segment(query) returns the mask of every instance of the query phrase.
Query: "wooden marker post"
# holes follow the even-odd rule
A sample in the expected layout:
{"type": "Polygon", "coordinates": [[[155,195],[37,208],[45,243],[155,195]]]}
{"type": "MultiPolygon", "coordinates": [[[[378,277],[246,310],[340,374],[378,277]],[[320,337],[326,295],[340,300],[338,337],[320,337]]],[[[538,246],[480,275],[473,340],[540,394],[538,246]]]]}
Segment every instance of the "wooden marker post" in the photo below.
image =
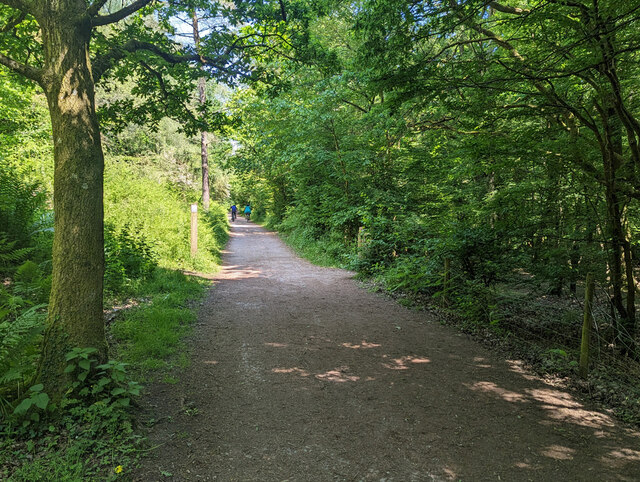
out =
{"type": "Polygon", "coordinates": [[[579,374],[581,378],[586,378],[588,374],[589,360],[589,350],[591,330],[593,318],[592,315],[592,310],[594,290],[594,277],[592,273],[588,273],[586,278],[585,297],[584,311],[582,333],[580,358],[579,367],[579,374]]]}
{"type": "Polygon", "coordinates": [[[198,231],[197,208],[197,204],[193,203],[195,204],[191,204],[191,234],[190,238],[191,242],[191,256],[195,256],[197,252],[198,236],[198,231]]]}

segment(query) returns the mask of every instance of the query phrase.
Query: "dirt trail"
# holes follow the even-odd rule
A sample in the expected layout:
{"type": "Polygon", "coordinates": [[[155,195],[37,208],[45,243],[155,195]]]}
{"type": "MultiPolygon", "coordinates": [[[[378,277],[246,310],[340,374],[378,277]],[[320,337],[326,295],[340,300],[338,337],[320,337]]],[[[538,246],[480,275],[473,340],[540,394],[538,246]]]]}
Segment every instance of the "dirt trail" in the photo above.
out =
{"type": "Polygon", "coordinates": [[[136,474],[136,480],[311,481],[543,480],[548,481],[640,480],[640,434],[617,425],[608,415],[589,410],[569,394],[522,371],[516,362],[504,361],[452,329],[440,325],[425,313],[410,311],[385,298],[362,290],[347,271],[316,267],[295,256],[273,233],[240,219],[234,224],[222,271],[201,310],[192,341],[192,363],[176,385],[154,384],[145,408],[149,418],[157,421],[150,431],[151,442],[159,446],[136,474]]]}

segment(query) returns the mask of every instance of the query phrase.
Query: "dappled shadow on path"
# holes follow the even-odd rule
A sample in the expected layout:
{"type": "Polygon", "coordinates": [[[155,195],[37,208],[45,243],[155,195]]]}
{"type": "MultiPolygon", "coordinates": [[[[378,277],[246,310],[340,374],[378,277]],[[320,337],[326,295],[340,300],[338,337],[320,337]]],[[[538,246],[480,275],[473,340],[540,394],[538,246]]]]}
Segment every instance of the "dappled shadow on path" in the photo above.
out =
{"type": "Polygon", "coordinates": [[[158,480],[158,467],[172,473],[175,480],[359,480],[420,481],[441,480],[640,480],[640,434],[619,424],[607,414],[594,410],[563,388],[527,373],[517,361],[505,361],[457,332],[433,322],[431,315],[409,310],[358,287],[348,272],[316,267],[295,257],[273,234],[242,220],[234,224],[223,271],[217,275],[211,295],[202,309],[193,343],[193,360],[180,386],[164,387],[155,399],[154,418],[173,417],[153,441],[158,446],[156,467],[149,468],[139,480],[158,480]]]}
{"type": "MultiPolygon", "coordinates": [[[[476,476],[494,466],[492,460],[499,465],[498,473],[519,479],[546,478],[549,473],[564,474],[569,478],[578,470],[585,475],[575,480],[592,478],[587,474],[605,474],[603,480],[634,480],[634,474],[640,478],[640,433],[620,426],[607,414],[590,409],[568,392],[527,373],[518,362],[494,360],[489,356],[468,356],[425,348],[420,352],[398,355],[396,342],[386,343],[380,340],[334,341],[327,337],[306,337],[302,340],[270,341],[264,344],[266,349],[276,349],[282,352],[288,350],[297,351],[304,345],[304,354],[319,353],[315,358],[303,357],[306,363],[293,366],[279,365],[270,369],[273,376],[288,377],[289,383],[299,380],[307,390],[322,389],[322,385],[363,385],[348,395],[360,400],[362,404],[360,410],[372,416],[363,423],[371,424],[380,419],[373,409],[376,405],[398,430],[406,430],[406,440],[414,443],[423,437],[435,439],[449,448],[449,457],[439,457],[440,461],[448,460],[441,472],[449,478],[468,477],[470,453],[461,453],[462,448],[485,454],[472,470],[476,476]],[[489,441],[496,438],[497,431],[499,443],[489,441]],[[481,447],[485,439],[489,446],[481,447]]],[[[292,354],[284,358],[298,359],[301,355],[292,354]]],[[[340,400],[346,395],[333,391],[340,400]]],[[[283,381],[273,380],[279,387],[283,381]]],[[[477,478],[483,480],[488,472],[477,478]]]]}

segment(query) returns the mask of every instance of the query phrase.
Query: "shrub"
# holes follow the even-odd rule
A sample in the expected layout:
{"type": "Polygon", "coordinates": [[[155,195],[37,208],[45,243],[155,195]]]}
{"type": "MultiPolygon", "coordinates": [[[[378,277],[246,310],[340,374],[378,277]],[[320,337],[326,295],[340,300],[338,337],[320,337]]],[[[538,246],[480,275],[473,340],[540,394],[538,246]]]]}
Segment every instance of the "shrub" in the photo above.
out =
{"type": "Polygon", "coordinates": [[[5,307],[0,306],[0,415],[6,416],[12,409],[12,401],[20,397],[25,385],[35,372],[35,366],[38,355],[39,340],[44,328],[45,313],[42,311],[43,305],[36,305],[24,311],[14,318],[10,318],[11,311],[5,307]]]}
{"type": "Polygon", "coordinates": [[[105,227],[105,273],[104,278],[106,291],[113,294],[121,290],[128,280],[145,278],[157,267],[157,256],[153,248],[140,231],[132,229],[129,224],[125,224],[118,232],[111,226],[105,227]]]}
{"type": "MultiPolygon", "coordinates": [[[[135,269],[141,252],[148,248],[155,254],[158,265],[163,267],[211,271],[217,268],[219,251],[226,240],[226,209],[212,202],[209,213],[199,213],[198,242],[198,254],[193,258],[190,253],[190,199],[195,199],[196,193],[178,191],[166,183],[157,181],[145,176],[144,167],[128,164],[124,158],[109,163],[105,175],[105,212],[106,222],[111,228],[116,237],[123,231],[127,232],[125,245],[134,246],[135,255],[128,269],[135,269]]],[[[119,266],[112,266],[113,276],[118,277],[119,266]]],[[[127,259],[120,259],[123,270],[127,271],[127,259]]],[[[108,249],[118,249],[113,243],[108,249]]]]}

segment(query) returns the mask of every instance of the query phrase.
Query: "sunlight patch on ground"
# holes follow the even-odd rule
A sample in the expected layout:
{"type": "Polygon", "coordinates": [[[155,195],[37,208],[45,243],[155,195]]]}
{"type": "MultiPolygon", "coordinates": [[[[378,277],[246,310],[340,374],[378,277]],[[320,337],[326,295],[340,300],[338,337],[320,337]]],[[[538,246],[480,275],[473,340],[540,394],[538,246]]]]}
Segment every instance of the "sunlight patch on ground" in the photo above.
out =
{"type": "Polygon", "coordinates": [[[444,467],[443,470],[449,480],[455,480],[458,478],[456,472],[453,470],[447,467],[444,467]]]}
{"type": "Polygon", "coordinates": [[[493,367],[485,357],[474,357],[473,359],[474,365],[475,367],[482,368],[493,368],[493,367]]]}
{"type": "Polygon", "coordinates": [[[537,377],[527,372],[524,367],[524,363],[520,360],[506,360],[510,370],[518,374],[523,378],[530,381],[535,381],[539,380],[537,377]]]}
{"type": "Polygon", "coordinates": [[[540,469],[542,467],[538,466],[535,466],[528,462],[523,461],[521,462],[516,462],[513,466],[521,469],[532,470],[540,469]]]}
{"type": "Polygon", "coordinates": [[[303,369],[296,367],[292,367],[294,368],[276,368],[272,369],[273,374],[274,373],[283,374],[297,374],[303,377],[307,377],[311,375],[310,374],[309,372],[303,369]]]}
{"type": "Polygon", "coordinates": [[[615,425],[612,419],[608,415],[584,409],[581,404],[574,399],[570,394],[550,389],[530,389],[526,392],[535,400],[542,403],[542,408],[548,411],[548,416],[553,420],[571,423],[582,426],[592,428],[612,427],[615,425]]]}
{"type": "Polygon", "coordinates": [[[541,451],[541,454],[547,457],[552,458],[556,460],[573,460],[576,450],[571,448],[559,445],[550,445],[541,451]]]}
{"type": "MultiPolygon", "coordinates": [[[[400,358],[394,359],[391,360],[391,363],[381,363],[385,368],[393,370],[407,370],[410,368],[410,364],[424,364],[432,362],[429,358],[418,356],[412,355],[410,356],[404,356],[400,358]]],[[[384,354],[383,358],[388,358],[388,356],[384,354]]]]}
{"type": "Polygon", "coordinates": [[[356,382],[361,378],[357,376],[349,375],[346,372],[350,369],[344,365],[343,367],[339,367],[333,370],[330,370],[324,373],[316,375],[315,376],[318,380],[329,381],[338,383],[351,382],[356,382]]]}
{"type": "MultiPolygon", "coordinates": [[[[604,427],[615,427],[612,418],[605,414],[587,410],[569,394],[558,390],[542,388],[538,389],[527,389],[522,393],[514,392],[500,387],[493,382],[481,381],[471,384],[464,384],[471,390],[492,394],[508,402],[538,402],[541,408],[546,411],[549,419],[553,422],[569,423],[589,428],[600,429],[604,427]]],[[[541,424],[547,425],[548,421],[540,421],[541,424]]]]}
{"type": "Polygon", "coordinates": [[[486,381],[482,381],[471,384],[464,384],[470,389],[474,391],[478,391],[492,394],[497,396],[508,402],[527,402],[525,395],[502,388],[493,382],[486,381]]]}
{"type": "Polygon", "coordinates": [[[341,345],[346,348],[357,349],[365,349],[376,348],[381,347],[381,344],[373,343],[368,342],[363,340],[360,344],[344,343],[341,345]]]}
{"type": "Polygon", "coordinates": [[[236,265],[232,265],[223,267],[219,275],[217,278],[228,280],[239,280],[255,278],[259,277],[262,273],[261,270],[249,267],[243,267],[236,265]]]}
{"type": "Polygon", "coordinates": [[[543,408],[548,411],[548,417],[556,421],[574,424],[590,428],[614,427],[615,425],[609,416],[589,410],[573,408],[571,409],[559,407],[552,405],[543,405],[543,408]]]}
{"type": "Polygon", "coordinates": [[[575,400],[570,394],[556,390],[550,389],[527,389],[526,392],[534,399],[541,402],[559,407],[572,408],[580,408],[582,405],[575,400]]]}
{"type": "Polygon", "coordinates": [[[605,456],[601,457],[601,462],[604,464],[611,464],[617,467],[620,467],[628,463],[633,462],[640,462],[640,451],[626,448],[616,448],[610,452],[605,456]]]}

